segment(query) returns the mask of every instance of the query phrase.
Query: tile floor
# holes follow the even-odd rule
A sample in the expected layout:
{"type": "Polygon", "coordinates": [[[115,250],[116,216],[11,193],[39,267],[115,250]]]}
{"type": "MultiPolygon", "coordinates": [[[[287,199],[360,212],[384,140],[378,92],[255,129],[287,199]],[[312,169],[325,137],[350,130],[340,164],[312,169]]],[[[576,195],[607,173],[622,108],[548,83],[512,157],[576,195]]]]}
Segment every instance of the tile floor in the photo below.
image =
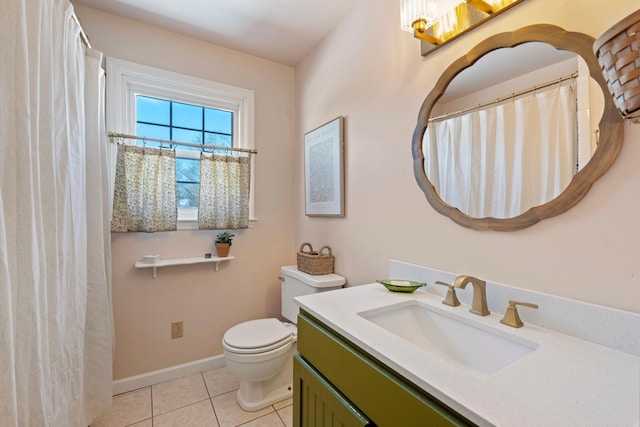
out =
{"type": "Polygon", "coordinates": [[[239,385],[237,378],[225,367],[169,381],[119,395],[114,396],[112,410],[107,416],[89,427],[123,427],[127,426],[144,427],[242,427],[292,427],[292,399],[288,399],[255,412],[246,412],[238,406],[235,395],[239,385]]]}

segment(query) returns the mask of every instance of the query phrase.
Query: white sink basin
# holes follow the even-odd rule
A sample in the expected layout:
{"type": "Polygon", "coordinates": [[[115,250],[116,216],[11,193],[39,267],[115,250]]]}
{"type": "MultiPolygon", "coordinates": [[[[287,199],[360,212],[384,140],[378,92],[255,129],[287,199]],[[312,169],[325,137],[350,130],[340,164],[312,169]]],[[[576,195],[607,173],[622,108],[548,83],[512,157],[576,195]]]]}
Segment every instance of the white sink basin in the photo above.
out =
{"type": "Polygon", "coordinates": [[[469,319],[463,318],[416,301],[408,301],[401,303],[358,313],[358,315],[368,320],[416,346],[448,362],[477,376],[486,377],[515,362],[538,347],[536,343],[484,325],[469,319]]]}

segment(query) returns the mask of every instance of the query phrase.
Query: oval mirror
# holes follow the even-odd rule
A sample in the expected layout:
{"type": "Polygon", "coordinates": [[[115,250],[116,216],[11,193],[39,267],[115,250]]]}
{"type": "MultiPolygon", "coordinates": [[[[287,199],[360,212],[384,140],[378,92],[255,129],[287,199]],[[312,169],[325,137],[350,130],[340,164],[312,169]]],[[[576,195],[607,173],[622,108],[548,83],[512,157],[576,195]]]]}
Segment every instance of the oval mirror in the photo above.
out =
{"type": "Polygon", "coordinates": [[[429,202],[437,211],[468,228],[510,231],[524,228],[568,210],[584,197],[593,183],[611,166],[621,147],[623,136],[622,119],[607,92],[606,84],[591,49],[594,39],[582,33],[570,33],[552,25],[534,25],[509,33],[502,33],[485,40],[449,67],[440,78],[422,106],[413,138],[414,173],[429,202]]]}

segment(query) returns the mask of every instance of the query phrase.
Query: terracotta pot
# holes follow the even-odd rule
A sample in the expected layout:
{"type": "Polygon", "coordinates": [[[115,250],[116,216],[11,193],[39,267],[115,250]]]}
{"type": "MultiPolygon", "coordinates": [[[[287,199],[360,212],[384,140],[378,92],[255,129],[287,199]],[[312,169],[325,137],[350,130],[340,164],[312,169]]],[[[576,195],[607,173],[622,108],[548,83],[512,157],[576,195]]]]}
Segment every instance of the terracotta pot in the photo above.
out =
{"type": "Polygon", "coordinates": [[[229,255],[230,247],[231,245],[228,243],[216,243],[215,245],[218,257],[226,257],[229,255]]]}

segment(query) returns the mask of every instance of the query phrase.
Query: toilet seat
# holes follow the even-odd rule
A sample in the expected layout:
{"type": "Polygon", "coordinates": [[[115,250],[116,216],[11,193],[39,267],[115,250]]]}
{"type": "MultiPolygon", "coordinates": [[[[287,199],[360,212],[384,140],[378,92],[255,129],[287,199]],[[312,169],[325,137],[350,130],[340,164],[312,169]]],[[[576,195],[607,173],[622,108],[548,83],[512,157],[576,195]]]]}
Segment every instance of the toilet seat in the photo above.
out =
{"type": "Polygon", "coordinates": [[[273,350],[288,344],[293,340],[293,333],[291,329],[286,326],[276,318],[267,318],[248,321],[239,324],[231,328],[224,334],[223,343],[226,349],[231,352],[239,354],[252,354],[261,353],[273,350]]]}

